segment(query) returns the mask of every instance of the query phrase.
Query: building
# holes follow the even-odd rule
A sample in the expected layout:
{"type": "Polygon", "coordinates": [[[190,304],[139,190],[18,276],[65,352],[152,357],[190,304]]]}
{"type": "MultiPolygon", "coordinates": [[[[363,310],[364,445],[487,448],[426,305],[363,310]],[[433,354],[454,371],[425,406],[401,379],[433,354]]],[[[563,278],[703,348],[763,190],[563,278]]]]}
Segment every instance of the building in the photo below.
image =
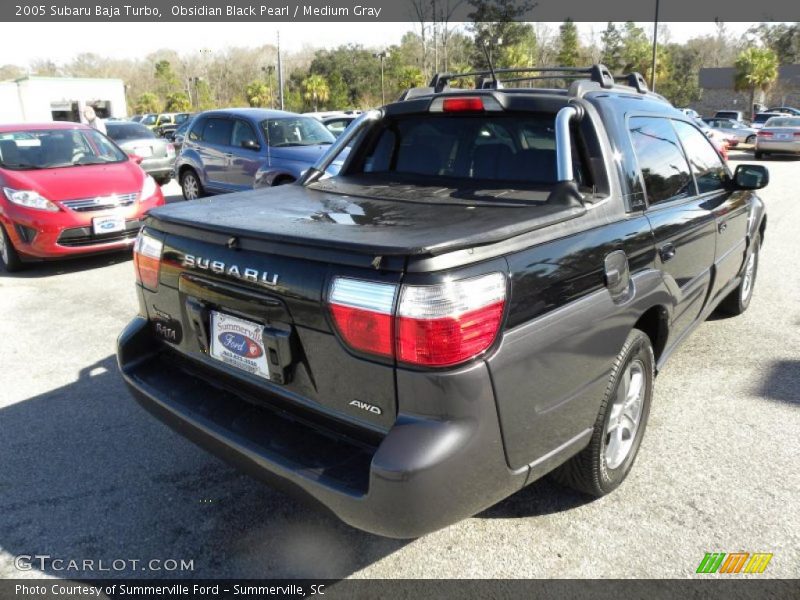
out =
{"type": "MultiPolygon", "coordinates": [[[[702,68],[699,73],[699,84],[702,95],[699,101],[693,103],[692,107],[702,115],[712,115],[717,110],[729,109],[746,111],[750,110],[750,91],[738,91],[734,89],[735,67],[721,67],[719,68],[702,68]]],[[[800,107],[800,64],[780,66],[778,80],[766,94],[757,89],[755,101],[768,106],[791,106],[800,107]]]]}
{"type": "Polygon", "coordinates": [[[127,109],[124,82],[118,79],[104,79],[28,76],[12,81],[0,82],[0,123],[26,122],[71,121],[79,122],[84,107],[88,105],[94,108],[100,118],[116,117],[123,118],[127,116],[127,109]]]}

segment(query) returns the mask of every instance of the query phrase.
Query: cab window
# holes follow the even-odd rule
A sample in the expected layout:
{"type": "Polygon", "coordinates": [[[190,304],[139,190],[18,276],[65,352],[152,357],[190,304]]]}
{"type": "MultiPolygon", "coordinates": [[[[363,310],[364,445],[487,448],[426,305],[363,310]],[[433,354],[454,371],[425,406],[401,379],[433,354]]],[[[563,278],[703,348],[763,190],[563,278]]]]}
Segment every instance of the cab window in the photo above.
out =
{"type": "Polygon", "coordinates": [[[669,119],[652,117],[632,117],[629,122],[629,131],[648,201],[650,205],[689,197],[695,195],[695,188],[689,166],[669,119]]]}
{"type": "Polygon", "coordinates": [[[702,194],[723,189],[726,184],[728,176],[727,170],[721,158],[708,139],[696,127],[681,121],[674,121],[673,124],[690,164],[695,177],[698,193],[702,194]]]}

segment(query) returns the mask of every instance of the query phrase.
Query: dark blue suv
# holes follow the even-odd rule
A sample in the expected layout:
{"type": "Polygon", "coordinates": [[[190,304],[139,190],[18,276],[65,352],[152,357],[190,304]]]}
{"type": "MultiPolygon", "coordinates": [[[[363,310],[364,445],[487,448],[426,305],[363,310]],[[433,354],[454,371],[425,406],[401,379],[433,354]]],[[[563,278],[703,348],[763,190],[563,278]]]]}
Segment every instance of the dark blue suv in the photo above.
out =
{"type": "Polygon", "coordinates": [[[257,179],[260,187],[292,183],[326,151],[336,138],[318,120],[290,112],[251,108],[218,110],[201,113],[194,119],[175,166],[175,170],[185,199],[191,200],[209,193],[220,193],[252,189],[257,179]]]}

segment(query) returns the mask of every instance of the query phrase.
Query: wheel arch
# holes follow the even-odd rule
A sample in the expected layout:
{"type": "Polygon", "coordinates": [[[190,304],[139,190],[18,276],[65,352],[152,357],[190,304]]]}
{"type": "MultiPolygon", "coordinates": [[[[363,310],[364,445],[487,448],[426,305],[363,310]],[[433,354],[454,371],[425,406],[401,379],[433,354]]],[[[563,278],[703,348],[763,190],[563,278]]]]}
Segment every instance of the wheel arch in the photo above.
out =
{"type": "Polygon", "coordinates": [[[658,362],[666,347],[669,334],[669,312],[666,306],[658,304],[650,307],[640,315],[633,327],[642,331],[649,337],[652,345],[656,364],[658,362]]]}

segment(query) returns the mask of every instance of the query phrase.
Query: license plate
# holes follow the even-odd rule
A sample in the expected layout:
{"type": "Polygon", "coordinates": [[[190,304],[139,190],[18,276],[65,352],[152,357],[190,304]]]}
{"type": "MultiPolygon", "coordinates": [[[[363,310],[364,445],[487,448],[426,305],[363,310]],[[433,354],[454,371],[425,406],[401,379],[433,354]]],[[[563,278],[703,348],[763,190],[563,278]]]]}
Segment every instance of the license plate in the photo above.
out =
{"type": "Polygon", "coordinates": [[[150,146],[140,146],[134,148],[134,154],[140,157],[145,158],[149,157],[153,155],[153,148],[150,146]]]}
{"type": "Polygon", "coordinates": [[[213,358],[252,374],[269,379],[269,372],[266,357],[266,351],[263,341],[263,326],[257,323],[231,316],[220,312],[211,311],[211,343],[210,354],[213,358]]]}
{"type": "Polygon", "coordinates": [[[783,133],[779,133],[776,135],[776,139],[786,140],[791,138],[791,134],[783,133]]]}
{"type": "Polygon", "coordinates": [[[111,215],[113,216],[99,217],[92,219],[93,231],[95,235],[99,235],[125,231],[126,225],[124,216],[111,215]]]}

